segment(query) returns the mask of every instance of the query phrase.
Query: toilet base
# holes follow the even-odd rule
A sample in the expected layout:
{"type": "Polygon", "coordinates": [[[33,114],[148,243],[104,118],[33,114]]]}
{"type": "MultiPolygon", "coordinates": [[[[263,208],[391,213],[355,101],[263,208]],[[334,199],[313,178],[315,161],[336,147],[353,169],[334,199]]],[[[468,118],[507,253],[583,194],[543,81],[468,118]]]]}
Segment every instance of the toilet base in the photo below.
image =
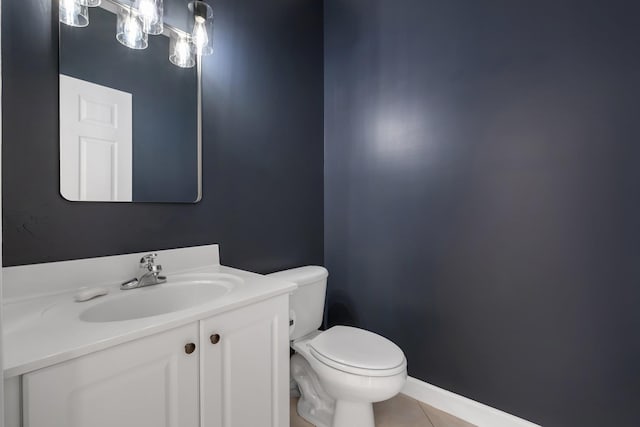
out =
{"type": "Polygon", "coordinates": [[[300,392],[300,398],[298,402],[297,411],[301,417],[318,427],[375,427],[373,403],[390,399],[401,391],[407,379],[406,360],[401,369],[394,369],[392,375],[384,376],[365,376],[346,372],[323,363],[310,353],[308,343],[313,337],[303,338],[292,343],[292,348],[297,352],[290,358],[291,378],[296,382],[300,392]]]}
{"type": "Polygon", "coordinates": [[[335,400],[324,391],[316,374],[307,361],[300,354],[294,354],[291,358],[290,362],[291,378],[296,382],[299,389],[300,395],[297,406],[297,413],[304,419],[317,427],[332,427],[333,416],[335,409],[335,400]]]}
{"type": "Polygon", "coordinates": [[[336,403],[332,427],[375,427],[373,408],[372,403],[360,402],[350,402],[337,400],[336,403]]]}
{"type": "Polygon", "coordinates": [[[291,378],[296,382],[300,392],[300,396],[297,406],[297,413],[304,419],[317,427],[375,427],[372,402],[353,402],[342,400],[336,400],[329,396],[322,386],[317,375],[305,358],[298,354],[294,354],[291,358],[291,378]]]}

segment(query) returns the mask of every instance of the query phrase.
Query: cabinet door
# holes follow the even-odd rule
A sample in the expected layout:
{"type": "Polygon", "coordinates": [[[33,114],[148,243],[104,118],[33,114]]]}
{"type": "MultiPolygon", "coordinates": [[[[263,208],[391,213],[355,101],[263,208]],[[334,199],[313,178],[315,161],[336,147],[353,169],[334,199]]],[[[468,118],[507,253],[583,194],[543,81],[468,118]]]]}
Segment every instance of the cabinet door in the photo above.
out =
{"type": "Polygon", "coordinates": [[[202,427],[289,427],[289,352],[288,319],[288,294],[214,317],[201,322],[201,341],[202,345],[201,362],[201,401],[202,427]]]}
{"type": "Polygon", "coordinates": [[[198,323],[189,325],[120,345],[24,375],[23,380],[23,405],[24,427],[198,427],[199,402],[198,393],[199,348],[187,355],[186,344],[198,342],[198,323]]]}

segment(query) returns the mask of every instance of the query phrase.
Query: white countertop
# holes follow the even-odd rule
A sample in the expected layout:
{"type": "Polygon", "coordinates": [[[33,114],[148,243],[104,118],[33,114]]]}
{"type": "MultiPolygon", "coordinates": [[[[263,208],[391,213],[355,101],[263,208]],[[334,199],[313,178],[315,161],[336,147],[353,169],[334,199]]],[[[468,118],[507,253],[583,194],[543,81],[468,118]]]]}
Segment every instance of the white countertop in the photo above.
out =
{"type": "Polygon", "coordinates": [[[79,319],[80,313],[87,309],[124,293],[149,292],[154,288],[165,286],[161,284],[139,289],[121,291],[118,283],[108,284],[110,294],[81,304],[74,301],[75,290],[5,302],[3,323],[4,335],[4,376],[8,378],[65,361],[119,344],[177,327],[227,311],[280,295],[292,292],[296,288],[295,284],[224,266],[213,265],[206,267],[167,273],[168,281],[167,286],[185,274],[231,275],[235,286],[226,295],[187,309],[160,315],[130,320],[107,322],[87,322],[79,319]]]}

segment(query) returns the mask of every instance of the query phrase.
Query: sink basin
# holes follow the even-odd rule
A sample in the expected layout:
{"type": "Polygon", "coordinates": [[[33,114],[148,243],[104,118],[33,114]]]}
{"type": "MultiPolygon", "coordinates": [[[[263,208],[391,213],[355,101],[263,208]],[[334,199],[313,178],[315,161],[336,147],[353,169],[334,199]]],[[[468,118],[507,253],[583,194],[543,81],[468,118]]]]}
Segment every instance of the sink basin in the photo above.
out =
{"type": "Polygon", "coordinates": [[[89,308],[80,313],[80,320],[87,322],[108,322],[130,320],[160,315],[187,309],[208,303],[229,293],[240,279],[229,275],[216,275],[215,278],[206,278],[186,279],[175,281],[170,280],[166,284],[150,286],[132,290],[123,291],[119,294],[89,308]]]}

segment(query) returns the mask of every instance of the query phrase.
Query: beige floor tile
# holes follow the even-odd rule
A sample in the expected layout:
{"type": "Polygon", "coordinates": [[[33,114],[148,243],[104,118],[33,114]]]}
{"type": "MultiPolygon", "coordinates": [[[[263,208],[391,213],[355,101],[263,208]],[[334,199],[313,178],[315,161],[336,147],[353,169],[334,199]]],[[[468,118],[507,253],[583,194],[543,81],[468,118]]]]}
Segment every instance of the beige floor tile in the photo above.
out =
{"type": "Polygon", "coordinates": [[[313,425],[309,423],[297,414],[296,410],[298,398],[291,397],[290,400],[290,427],[313,427],[313,425]]]}
{"type": "MultiPolygon", "coordinates": [[[[376,427],[475,427],[474,425],[453,416],[421,402],[419,402],[403,394],[399,394],[398,396],[386,401],[374,404],[374,413],[376,421],[376,427]]],[[[312,427],[314,426],[301,418],[296,412],[297,398],[290,398],[290,427],[312,427]]]]}
{"type": "Polygon", "coordinates": [[[402,394],[400,394],[389,400],[382,402],[374,403],[374,412],[376,423],[376,427],[433,427],[431,423],[416,400],[402,394]]]}
{"type": "Polygon", "coordinates": [[[429,418],[434,427],[476,427],[476,426],[442,411],[424,403],[420,402],[420,405],[426,414],[429,418]]]}

